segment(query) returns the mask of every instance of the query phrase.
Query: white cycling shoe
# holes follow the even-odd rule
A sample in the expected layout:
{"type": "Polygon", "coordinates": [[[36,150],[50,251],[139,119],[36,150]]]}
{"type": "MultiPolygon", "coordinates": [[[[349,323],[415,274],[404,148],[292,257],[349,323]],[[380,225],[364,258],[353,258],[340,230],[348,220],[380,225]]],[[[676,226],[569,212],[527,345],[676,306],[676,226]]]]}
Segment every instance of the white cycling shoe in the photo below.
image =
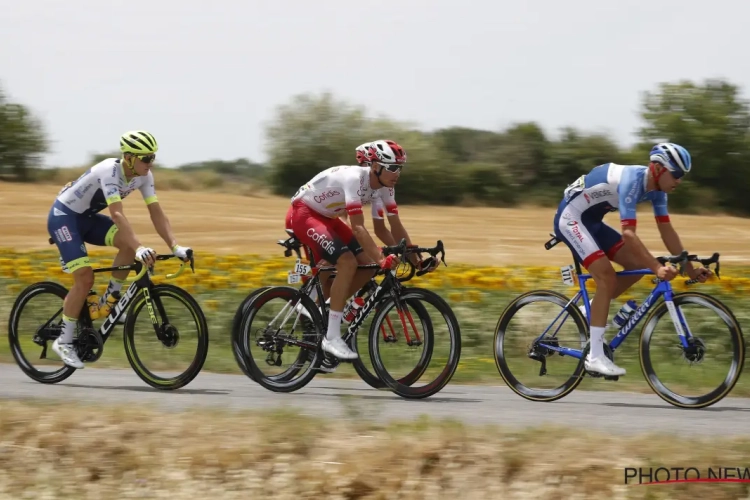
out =
{"type": "Polygon", "coordinates": [[[355,359],[359,357],[356,352],[351,351],[344,341],[339,337],[333,340],[329,340],[327,337],[323,339],[321,347],[325,351],[340,359],[355,359]]]}
{"type": "Polygon", "coordinates": [[[61,359],[66,365],[78,369],[83,369],[84,365],[79,358],[76,350],[74,344],[63,344],[59,343],[59,338],[54,340],[52,345],[52,349],[61,359]]]}
{"type": "Polygon", "coordinates": [[[585,363],[585,369],[588,371],[597,373],[608,376],[621,376],[626,374],[626,370],[614,364],[610,359],[605,356],[597,357],[592,360],[590,354],[586,356],[585,363]]]}

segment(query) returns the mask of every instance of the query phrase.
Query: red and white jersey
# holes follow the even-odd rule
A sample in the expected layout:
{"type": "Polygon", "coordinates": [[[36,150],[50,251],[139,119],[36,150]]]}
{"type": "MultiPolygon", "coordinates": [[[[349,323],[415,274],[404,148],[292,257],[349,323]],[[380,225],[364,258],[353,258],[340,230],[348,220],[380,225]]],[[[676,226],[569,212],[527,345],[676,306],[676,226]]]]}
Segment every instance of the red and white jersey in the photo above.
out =
{"type": "Polygon", "coordinates": [[[297,191],[291,200],[293,202],[299,200],[316,212],[326,217],[335,218],[347,213],[351,215],[362,214],[364,205],[373,204],[373,216],[377,213],[379,207],[376,201],[380,199],[386,215],[394,215],[398,213],[394,189],[385,187],[374,189],[370,186],[369,177],[370,170],[357,165],[332,167],[319,173],[297,191]]]}

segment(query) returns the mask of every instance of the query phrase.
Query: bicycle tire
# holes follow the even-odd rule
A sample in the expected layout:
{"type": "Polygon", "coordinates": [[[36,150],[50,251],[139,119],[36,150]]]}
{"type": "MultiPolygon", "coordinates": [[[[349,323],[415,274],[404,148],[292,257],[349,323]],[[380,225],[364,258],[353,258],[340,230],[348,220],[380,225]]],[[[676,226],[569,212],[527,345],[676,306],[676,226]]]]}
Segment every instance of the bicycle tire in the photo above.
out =
{"type": "Polygon", "coordinates": [[[69,378],[77,369],[64,364],[60,369],[45,375],[31,365],[23,354],[18,333],[18,325],[23,308],[30,299],[42,293],[50,293],[60,298],[61,304],[68,292],[66,288],[56,282],[39,282],[28,286],[19,294],[14,302],[9,316],[8,331],[8,338],[11,352],[18,366],[28,377],[37,382],[47,384],[54,384],[69,378]]]}
{"type": "MultiPolygon", "coordinates": [[[[311,323],[314,326],[317,346],[307,369],[298,379],[279,379],[274,376],[266,376],[257,365],[251,353],[243,349],[244,362],[252,374],[252,379],[257,383],[268,390],[275,392],[294,392],[304,387],[315,377],[323,357],[323,352],[319,345],[324,333],[321,328],[322,322],[320,311],[314,301],[297,289],[285,286],[274,286],[260,293],[249,305],[243,315],[240,327],[243,346],[250,346],[249,335],[252,323],[261,307],[271,299],[282,298],[288,302],[300,300],[303,306],[313,319],[311,323]]],[[[297,358],[306,353],[309,359],[310,350],[301,350],[297,358]]]]}
{"type": "MultiPolygon", "coordinates": [[[[377,375],[393,393],[405,399],[424,399],[437,393],[449,383],[458,366],[461,352],[461,341],[460,326],[453,312],[448,303],[435,293],[426,289],[410,288],[402,291],[399,295],[399,301],[423,301],[433,306],[441,315],[448,325],[449,334],[451,338],[447,365],[435,380],[423,386],[418,387],[402,384],[393,378],[383,364],[379,351],[378,337],[380,333],[380,328],[390,309],[382,306],[371,326],[369,334],[369,348],[371,360],[377,375]]],[[[434,328],[429,331],[434,335],[434,328]]]]}
{"type": "Polygon", "coordinates": [[[252,379],[252,374],[245,364],[241,346],[239,329],[241,322],[243,313],[246,311],[253,299],[259,295],[263,291],[267,290],[271,286],[265,286],[256,289],[246,296],[237,308],[232,322],[231,333],[232,352],[236,362],[243,373],[247,376],[252,379]]]}
{"type": "Polygon", "coordinates": [[[676,308],[685,302],[704,306],[714,310],[729,328],[731,339],[733,345],[732,366],[727,376],[717,389],[705,395],[696,397],[688,397],[680,395],[668,389],[659,379],[654,370],[649,349],[651,337],[659,319],[668,313],[668,307],[666,302],[662,301],[653,309],[647,318],[641,331],[639,346],[639,352],[642,372],[647,382],[653,391],[666,402],[678,407],[692,409],[706,408],[720,401],[733,389],[740,377],[743,369],[745,358],[745,348],[744,339],[740,326],[732,312],[720,300],[703,293],[689,291],[673,295],[673,303],[676,308]]]}
{"type": "Polygon", "coordinates": [[[168,296],[182,302],[189,310],[198,328],[198,348],[190,366],[182,373],[172,378],[165,378],[154,375],[142,362],[135,348],[135,322],[138,315],[146,304],[146,298],[143,291],[139,291],[138,296],[129,309],[123,332],[123,340],[127,358],[135,373],[146,383],[152,387],[163,390],[177,390],[189,384],[200,372],[207,357],[209,342],[209,334],[205,315],[196,300],[185,290],[177,286],[169,284],[158,284],[152,286],[149,293],[153,301],[158,297],[168,296]]]}
{"type": "Polygon", "coordinates": [[[526,304],[534,302],[536,298],[556,304],[565,309],[572,317],[579,331],[579,336],[589,338],[588,323],[578,308],[571,304],[566,307],[570,299],[560,293],[550,290],[533,290],[520,295],[507,305],[500,317],[496,326],[493,346],[496,366],[506,385],[518,395],[528,400],[546,402],[558,400],[572,392],[582,382],[585,371],[583,356],[579,361],[573,375],[562,385],[554,389],[532,389],[519,382],[510,369],[504,355],[503,342],[507,328],[514,314],[520,310],[526,304]]]}
{"type": "MultiPolygon", "coordinates": [[[[425,342],[425,348],[423,351],[423,355],[415,369],[411,372],[397,381],[401,384],[409,386],[421,377],[428,367],[430,359],[432,355],[434,330],[432,328],[432,323],[426,308],[418,301],[410,300],[406,302],[408,307],[415,310],[422,325],[422,329],[425,337],[429,337],[429,343],[425,342]]],[[[380,379],[376,373],[371,372],[362,360],[361,353],[358,352],[356,336],[357,337],[358,332],[349,339],[348,344],[353,351],[358,353],[359,357],[352,361],[353,368],[360,378],[371,387],[379,390],[389,387],[380,379]]],[[[380,308],[393,301],[393,298],[388,297],[375,307],[375,314],[377,314],[380,308]]],[[[404,288],[405,291],[413,288],[404,288]]]]}

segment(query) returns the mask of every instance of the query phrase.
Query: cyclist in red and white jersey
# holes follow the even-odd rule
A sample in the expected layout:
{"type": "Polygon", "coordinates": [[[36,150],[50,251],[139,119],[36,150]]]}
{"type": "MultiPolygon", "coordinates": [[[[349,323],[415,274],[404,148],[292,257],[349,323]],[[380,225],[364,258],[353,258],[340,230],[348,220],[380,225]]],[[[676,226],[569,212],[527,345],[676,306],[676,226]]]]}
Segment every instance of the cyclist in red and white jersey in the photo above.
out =
{"type": "MultiPolygon", "coordinates": [[[[409,245],[411,241],[399,218],[394,189],[406,160],[406,155],[402,147],[390,140],[379,140],[371,143],[367,149],[366,168],[356,165],[332,167],[319,173],[297,191],[293,197],[289,225],[300,242],[310,247],[316,260],[324,260],[336,266],[337,274],[331,289],[330,309],[327,334],[322,343],[323,350],[341,359],[355,359],[357,354],[351,351],[341,338],[340,329],[345,301],[367,282],[374,274],[370,270],[357,270],[357,265],[376,262],[383,268],[394,268],[399,260],[393,255],[385,257],[364,226],[363,206],[380,200],[390,221],[394,237],[399,240],[404,237],[409,245]],[[339,218],[348,213],[351,228],[339,218]]],[[[430,262],[428,269],[432,270],[437,266],[430,262]]]]}

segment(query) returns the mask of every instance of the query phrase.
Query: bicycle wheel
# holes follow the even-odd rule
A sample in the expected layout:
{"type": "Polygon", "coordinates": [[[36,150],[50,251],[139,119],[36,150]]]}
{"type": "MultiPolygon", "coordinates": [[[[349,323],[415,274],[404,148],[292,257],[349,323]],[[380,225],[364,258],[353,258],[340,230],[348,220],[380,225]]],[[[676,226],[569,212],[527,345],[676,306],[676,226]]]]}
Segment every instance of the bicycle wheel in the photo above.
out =
{"type": "Polygon", "coordinates": [[[425,289],[409,288],[400,292],[398,301],[391,299],[383,303],[371,326],[369,334],[369,348],[371,360],[376,373],[391,391],[405,399],[420,399],[429,397],[437,393],[450,381],[459,363],[461,348],[460,326],[450,306],[435,293],[425,289]],[[394,323],[401,323],[404,330],[404,344],[410,347],[422,347],[422,352],[418,356],[405,355],[411,358],[405,361],[403,354],[396,354],[389,348],[398,342],[384,341],[382,334],[381,327],[389,321],[389,314],[394,311],[394,323]],[[423,332],[422,339],[417,335],[415,326],[408,318],[409,304],[419,301],[430,318],[430,328],[423,332]],[[405,377],[408,384],[399,382],[400,376],[394,376],[392,372],[401,371],[405,365],[409,371],[405,377]],[[441,317],[445,322],[444,326],[436,323],[437,317],[441,317]],[[386,368],[386,357],[391,368],[386,368]],[[415,357],[421,360],[414,364],[415,357]],[[413,334],[408,334],[410,326],[413,334]],[[432,314],[433,308],[437,314],[432,314]]]}
{"type": "Polygon", "coordinates": [[[261,292],[251,303],[243,315],[240,327],[242,349],[245,363],[255,381],[266,389],[276,392],[292,392],[300,389],[306,385],[314,378],[322,360],[323,351],[319,348],[323,333],[321,313],[314,301],[294,288],[283,286],[276,286],[261,292]],[[313,321],[301,321],[304,317],[301,311],[297,311],[295,307],[300,302],[313,321]],[[261,362],[271,370],[278,369],[278,373],[269,374],[260,369],[261,362]],[[282,367],[284,358],[293,360],[288,366],[282,367]]]}
{"type": "Polygon", "coordinates": [[[584,372],[584,359],[563,355],[544,346],[567,347],[584,350],[588,339],[587,321],[575,305],[566,305],[571,300],[557,292],[545,290],[535,290],[520,295],[509,304],[500,316],[494,335],[494,354],[497,369],[508,387],[523,398],[534,401],[552,401],[562,398],[574,390],[582,380],[584,372]],[[542,386],[529,386],[518,378],[540,381],[542,386]],[[561,362],[554,363],[549,374],[547,366],[553,360],[561,362]],[[540,341],[536,340],[542,333],[546,334],[540,341]],[[512,348],[518,348],[517,352],[511,354],[512,348]],[[572,322],[565,321],[570,315],[572,322]]]}
{"type": "MultiPolygon", "coordinates": [[[[397,380],[401,384],[410,386],[422,376],[427,368],[432,355],[433,339],[432,323],[427,310],[418,300],[407,300],[404,319],[409,322],[407,326],[412,326],[413,330],[421,331],[423,337],[430,337],[424,339],[424,347],[419,359],[412,370],[397,380]],[[416,315],[418,321],[415,325],[413,311],[416,315]]],[[[354,334],[348,341],[348,345],[354,352],[358,352],[359,357],[352,361],[353,368],[363,381],[375,389],[383,389],[388,387],[376,374],[371,362],[366,364],[365,358],[360,353],[358,347],[358,334],[354,334]]],[[[381,336],[385,342],[398,342],[398,337],[404,334],[398,330],[399,322],[394,323],[390,318],[386,316],[386,322],[380,326],[381,336]]],[[[374,317],[376,318],[381,307],[380,303],[374,307],[374,317]]],[[[367,345],[361,351],[369,353],[369,336],[367,345]]],[[[365,321],[359,330],[368,331],[365,321]]],[[[389,298],[382,301],[383,306],[393,300],[389,298]]]]}
{"type": "Polygon", "coordinates": [[[243,314],[247,309],[254,298],[258,296],[262,292],[270,288],[270,286],[265,286],[254,290],[246,297],[238,307],[232,321],[231,340],[232,346],[232,350],[235,360],[242,371],[245,375],[252,379],[252,375],[245,363],[240,340],[240,326],[243,314]]]}
{"type": "Polygon", "coordinates": [[[154,331],[155,326],[152,322],[150,306],[145,314],[140,314],[147,303],[145,293],[139,292],[137,298],[130,308],[125,322],[123,340],[128,361],[138,376],[149,385],[157,389],[176,390],[190,383],[200,372],[207,356],[209,340],[207,323],[203,312],[193,297],[183,289],[171,284],[159,284],[151,286],[148,294],[154,306],[153,310],[157,323],[158,333],[154,331]],[[136,340],[143,341],[143,345],[136,347],[136,340]],[[164,375],[157,375],[154,371],[163,371],[164,375]]]}
{"type": "Polygon", "coordinates": [[[686,349],[681,343],[666,302],[661,302],[649,315],[642,330],[639,348],[642,372],[652,390],[664,400],[675,406],[686,408],[704,408],[712,405],[724,398],[736,384],[742,372],[745,357],[744,340],[740,327],[734,316],[722,302],[706,294],[695,292],[686,292],[673,295],[674,310],[679,310],[685,320],[682,326],[689,345],[686,349]],[[666,315],[668,321],[664,321],[659,329],[659,320],[666,315]],[[690,375],[696,376],[693,380],[687,380],[690,375]]]}
{"type": "Polygon", "coordinates": [[[10,312],[8,328],[8,340],[13,357],[23,372],[32,379],[40,383],[53,384],[63,381],[73,374],[77,369],[66,365],[47,347],[62,333],[62,309],[67,290],[62,285],[52,282],[40,282],[31,285],[22,291],[16,299],[10,312]],[[41,347],[41,354],[37,359],[42,360],[38,368],[33,365],[27,356],[41,347]],[[27,319],[25,313],[29,312],[35,316],[27,319]],[[46,358],[48,353],[53,353],[54,359],[46,358]],[[33,299],[35,304],[26,307],[33,299]],[[28,338],[22,337],[22,334],[27,334],[28,338]]]}

